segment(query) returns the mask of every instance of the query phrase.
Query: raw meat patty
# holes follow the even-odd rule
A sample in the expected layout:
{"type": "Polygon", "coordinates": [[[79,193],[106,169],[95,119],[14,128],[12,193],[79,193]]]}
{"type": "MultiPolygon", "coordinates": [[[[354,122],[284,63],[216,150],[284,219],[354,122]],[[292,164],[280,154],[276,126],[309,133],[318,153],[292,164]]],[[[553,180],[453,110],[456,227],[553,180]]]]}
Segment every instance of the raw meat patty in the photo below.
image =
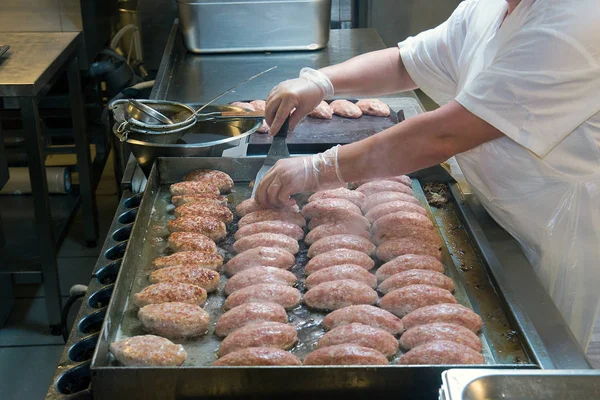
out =
{"type": "Polygon", "coordinates": [[[338,326],[327,333],[319,340],[317,348],[322,348],[342,344],[354,344],[360,346],[372,348],[380,352],[387,357],[390,357],[397,353],[399,345],[397,341],[392,334],[382,329],[372,327],[358,323],[351,323],[346,325],[338,326]]]}
{"type": "Polygon", "coordinates": [[[225,223],[231,223],[233,220],[233,213],[225,206],[214,204],[207,204],[199,202],[195,202],[193,203],[185,204],[175,208],[174,213],[175,217],[196,216],[209,216],[217,219],[225,223]]]}
{"type": "Polygon", "coordinates": [[[265,111],[266,109],[266,102],[267,101],[258,99],[259,100],[254,100],[250,102],[255,111],[265,111]]]}
{"type": "Polygon", "coordinates": [[[406,185],[398,182],[386,180],[379,180],[368,182],[360,186],[355,190],[364,193],[368,197],[374,194],[382,192],[399,192],[404,193],[409,195],[413,195],[412,189],[406,185]]]}
{"type": "Polygon", "coordinates": [[[173,204],[177,207],[186,204],[193,203],[214,204],[226,206],[228,202],[226,197],[205,192],[205,193],[186,195],[173,196],[171,199],[172,204],[173,204]]]}
{"type": "Polygon", "coordinates": [[[408,254],[397,257],[386,263],[380,266],[376,272],[379,283],[394,275],[401,272],[411,270],[428,270],[435,271],[440,273],[444,273],[444,265],[439,260],[434,257],[425,255],[420,255],[408,254]]]}
{"type": "Polygon", "coordinates": [[[468,308],[458,304],[441,304],[424,307],[414,311],[406,315],[402,320],[407,330],[416,326],[438,322],[443,322],[455,324],[463,326],[476,333],[480,331],[482,327],[482,321],[481,317],[468,308]]]}
{"type": "Polygon", "coordinates": [[[232,352],[246,348],[255,347],[263,347],[276,348],[286,350],[290,348],[296,343],[298,339],[296,331],[293,326],[283,323],[267,321],[258,323],[249,324],[230,333],[222,342],[219,348],[219,356],[224,356],[232,352]]]}
{"type": "Polygon", "coordinates": [[[168,302],[170,303],[152,304],[148,305],[141,308],[138,313],[138,317],[145,330],[158,335],[169,338],[184,338],[202,335],[207,333],[210,320],[209,314],[199,306],[180,302],[168,302]]]}
{"type": "Polygon", "coordinates": [[[182,182],[175,183],[170,186],[170,192],[172,196],[191,195],[199,195],[205,193],[216,196],[220,195],[220,191],[218,187],[212,184],[204,182],[186,181],[182,182]]]}
{"type": "MultiPolygon", "coordinates": [[[[441,247],[442,243],[440,236],[435,229],[407,224],[405,225],[397,225],[385,230],[380,230],[372,235],[372,239],[375,244],[380,245],[389,241],[407,239],[417,239],[422,242],[434,245],[441,247]]],[[[393,214],[389,214],[379,219],[375,222],[388,217],[393,214]]]]}
{"type": "Polygon", "coordinates": [[[337,280],[322,283],[307,291],[304,297],[304,301],[309,307],[324,310],[335,310],[352,305],[363,304],[375,304],[378,299],[377,293],[370,287],[363,283],[352,280],[337,280]]]}
{"type": "Polygon", "coordinates": [[[362,252],[354,250],[342,249],[337,249],[316,256],[307,263],[305,269],[305,274],[309,275],[315,272],[332,266],[346,264],[352,264],[360,266],[367,270],[373,269],[375,263],[369,256],[362,252]]]}
{"type": "Polygon", "coordinates": [[[420,284],[416,284],[396,289],[383,296],[379,302],[379,306],[383,309],[388,311],[399,317],[401,317],[417,309],[433,305],[446,303],[455,304],[458,302],[449,291],[433,286],[420,284]]]}
{"type": "Polygon", "coordinates": [[[298,366],[302,364],[300,360],[296,356],[289,352],[281,349],[261,347],[252,347],[232,352],[220,358],[213,363],[212,366],[298,366]]]}
{"type": "Polygon", "coordinates": [[[366,183],[383,180],[388,181],[392,181],[401,183],[411,188],[412,188],[412,180],[409,176],[405,175],[400,175],[398,176],[387,177],[379,178],[370,178],[350,183],[351,188],[357,188],[366,183]]]}
{"type": "Polygon", "coordinates": [[[369,231],[365,230],[363,226],[358,226],[351,223],[339,223],[337,224],[324,224],[318,226],[307,234],[304,241],[309,246],[321,239],[335,235],[344,234],[356,235],[370,240],[371,236],[369,231]]]}
{"type": "Polygon", "coordinates": [[[255,107],[249,102],[243,102],[236,101],[229,104],[234,107],[238,107],[243,108],[249,111],[256,111],[255,107]]]}
{"type": "Polygon", "coordinates": [[[217,289],[220,282],[220,276],[218,272],[206,268],[198,267],[174,266],[172,267],[162,268],[151,273],[149,279],[151,283],[170,282],[174,282],[187,283],[199,286],[205,289],[209,293],[217,289]]]}
{"type": "Polygon", "coordinates": [[[360,108],[355,104],[347,100],[336,100],[332,102],[331,101],[330,105],[333,110],[334,114],[346,118],[352,118],[354,119],[362,117],[362,112],[360,108]]]}
{"type": "Polygon", "coordinates": [[[302,239],[304,236],[304,230],[297,225],[292,223],[281,221],[265,221],[247,225],[246,225],[239,229],[235,234],[235,239],[238,240],[244,237],[256,234],[257,233],[272,233],[285,235],[297,241],[302,239]]]}
{"type": "Polygon", "coordinates": [[[348,200],[337,198],[323,198],[325,199],[315,200],[305,205],[302,210],[302,215],[306,218],[311,219],[309,218],[321,217],[339,213],[352,212],[359,215],[362,215],[360,208],[350,201],[348,200]]]}
{"type": "Polygon", "coordinates": [[[418,213],[399,211],[380,218],[372,225],[372,232],[376,234],[383,231],[388,232],[392,232],[399,226],[409,225],[410,226],[426,229],[433,229],[434,225],[428,217],[418,213]]]}
{"type": "Polygon", "coordinates": [[[325,101],[321,101],[317,107],[311,112],[307,115],[310,117],[320,119],[332,119],[333,115],[333,110],[331,106],[326,102],[325,101]]]}
{"type": "Polygon", "coordinates": [[[377,285],[377,278],[364,268],[356,265],[347,264],[345,265],[339,265],[326,268],[313,273],[306,278],[306,285],[307,289],[310,289],[321,283],[325,282],[348,279],[357,281],[368,285],[372,288],[375,289],[377,285]]]}
{"type": "Polygon", "coordinates": [[[376,206],[382,204],[387,203],[393,201],[400,201],[409,202],[418,205],[422,205],[417,198],[411,195],[405,193],[399,192],[380,192],[366,197],[362,208],[363,213],[366,213],[376,206]]]}
{"type": "Polygon", "coordinates": [[[127,366],[180,366],[187,360],[187,354],[182,345],[176,344],[165,338],[153,335],[142,335],[121,340],[110,344],[110,351],[121,364],[127,366]]]}
{"type": "Polygon", "coordinates": [[[200,233],[215,241],[219,241],[225,238],[226,234],[226,227],[223,222],[216,218],[208,216],[184,216],[186,217],[181,217],[168,221],[167,227],[170,232],[187,232],[200,233]]]}
{"type": "Polygon", "coordinates": [[[267,266],[285,269],[290,269],[295,263],[294,255],[285,250],[280,248],[264,247],[258,247],[243,252],[232,258],[225,266],[225,270],[228,275],[234,275],[239,272],[251,268],[261,266],[267,266]]]}
{"type": "Polygon", "coordinates": [[[449,341],[433,341],[414,348],[400,357],[397,364],[410,365],[441,365],[464,364],[486,364],[483,356],[467,346],[449,341]]]}
{"type": "Polygon", "coordinates": [[[270,129],[270,127],[267,123],[266,120],[263,119],[261,125],[257,130],[257,131],[255,132],[265,134],[263,133],[268,133],[270,129]]]}
{"type": "Polygon", "coordinates": [[[412,328],[403,334],[400,340],[400,345],[405,349],[410,349],[429,342],[443,340],[461,344],[469,347],[478,352],[482,352],[482,343],[480,338],[469,329],[459,325],[444,323],[434,323],[418,326],[412,328]]]}
{"type": "Polygon", "coordinates": [[[286,235],[274,233],[268,233],[258,233],[244,237],[238,240],[233,244],[233,248],[238,254],[253,248],[262,247],[272,247],[281,248],[292,254],[298,253],[299,247],[297,240],[293,239],[286,235]]]}
{"type": "Polygon", "coordinates": [[[323,319],[322,324],[325,329],[330,330],[337,327],[353,323],[358,323],[370,326],[376,328],[382,329],[394,335],[400,335],[404,330],[402,320],[389,312],[377,307],[370,305],[354,305],[339,309],[330,313],[323,319]]]}
{"type": "Polygon", "coordinates": [[[428,270],[412,269],[395,274],[385,280],[379,285],[378,290],[385,295],[393,290],[412,285],[421,284],[438,287],[452,292],[455,286],[452,279],[441,273],[434,271],[428,270]]]}
{"type": "Polygon", "coordinates": [[[211,184],[217,187],[221,193],[229,193],[234,186],[234,182],[230,176],[224,172],[216,170],[200,169],[201,170],[196,170],[189,173],[184,176],[183,180],[186,181],[204,182],[205,183],[211,184]]]}
{"type": "Polygon", "coordinates": [[[215,326],[215,333],[219,336],[223,337],[228,335],[232,332],[242,327],[252,323],[263,322],[269,321],[274,322],[286,323],[288,319],[287,313],[281,305],[273,303],[246,303],[233,308],[222,315],[218,320],[215,326]]]}
{"type": "Polygon", "coordinates": [[[336,211],[329,214],[316,217],[311,219],[308,225],[308,229],[312,230],[321,225],[328,224],[351,224],[352,226],[361,227],[366,230],[370,230],[371,225],[367,218],[362,215],[356,213],[352,211],[336,211]]]}
{"type": "Polygon", "coordinates": [[[299,304],[301,296],[299,290],[283,284],[257,284],[236,291],[229,296],[225,302],[224,309],[228,310],[246,303],[259,303],[266,302],[279,304],[283,307],[287,309],[293,308],[299,304]]]}
{"type": "Polygon", "coordinates": [[[368,115],[380,117],[386,117],[390,115],[390,110],[389,106],[380,100],[376,99],[362,99],[364,100],[359,100],[356,104],[360,109],[364,115],[368,115]]]}
{"type": "Polygon", "coordinates": [[[359,346],[352,344],[340,344],[342,345],[331,346],[316,350],[309,354],[304,361],[304,365],[387,365],[388,361],[386,357],[378,351],[371,348],[359,346]]]}
{"type": "Polygon", "coordinates": [[[281,210],[270,209],[266,210],[259,210],[247,214],[238,221],[238,228],[254,223],[266,221],[271,221],[275,220],[293,223],[302,228],[306,227],[306,222],[300,213],[291,211],[281,210]]]}
{"type": "Polygon", "coordinates": [[[308,251],[308,257],[311,258],[330,251],[340,249],[348,249],[362,252],[370,256],[375,252],[375,245],[368,240],[360,236],[344,234],[340,234],[323,238],[311,245],[308,251]]]}
{"type": "Polygon", "coordinates": [[[243,270],[230,278],[227,282],[224,289],[225,295],[229,295],[234,292],[243,288],[262,283],[273,283],[284,284],[289,286],[293,286],[297,280],[296,276],[292,273],[286,270],[278,268],[261,266],[262,267],[255,267],[243,270]]]}
{"type": "Polygon", "coordinates": [[[152,269],[158,269],[177,265],[190,266],[196,266],[214,270],[218,270],[223,264],[223,258],[218,254],[200,251],[183,251],[167,256],[159,257],[152,262],[152,269]]]}
{"type": "Polygon", "coordinates": [[[365,215],[368,220],[372,223],[378,219],[387,215],[399,212],[415,213],[420,214],[427,216],[427,211],[421,206],[410,202],[398,201],[394,201],[392,202],[384,203],[374,207],[365,215]]]}
{"type": "Polygon", "coordinates": [[[190,284],[174,282],[165,282],[148,286],[134,296],[134,303],[139,307],[143,307],[150,304],[158,304],[172,302],[182,302],[200,306],[204,305],[208,294],[204,288],[190,284]]]}
{"type": "MultiPolygon", "coordinates": [[[[241,217],[245,216],[247,214],[257,211],[269,209],[261,205],[260,203],[256,202],[254,198],[250,198],[241,202],[236,206],[235,210],[237,214],[241,217]]],[[[277,211],[299,212],[299,207],[296,205],[293,206],[285,207],[281,209],[277,209],[277,211]]]]}
{"type": "Polygon", "coordinates": [[[351,202],[357,206],[361,208],[366,198],[366,196],[362,193],[342,187],[340,188],[319,191],[315,193],[309,197],[308,202],[311,202],[324,199],[330,198],[343,199],[351,202]]]}
{"type": "Polygon", "coordinates": [[[380,244],[376,251],[377,258],[384,262],[389,261],[399,256],[409,254],[418,254],[429,255],[441,260],[441,250],[440,246],[427,241],[420,240],[419,238],[407,237],[409,238],[393,239],[380,244]]]}
{"type": "Polygon", "coordinates": [[[174,252],[201,251],[211,253],[217,253],[217,248],[215,242],[204,234],[191,232],[175,232],[170,234],[168,241],[169,248],[174,252]]]}

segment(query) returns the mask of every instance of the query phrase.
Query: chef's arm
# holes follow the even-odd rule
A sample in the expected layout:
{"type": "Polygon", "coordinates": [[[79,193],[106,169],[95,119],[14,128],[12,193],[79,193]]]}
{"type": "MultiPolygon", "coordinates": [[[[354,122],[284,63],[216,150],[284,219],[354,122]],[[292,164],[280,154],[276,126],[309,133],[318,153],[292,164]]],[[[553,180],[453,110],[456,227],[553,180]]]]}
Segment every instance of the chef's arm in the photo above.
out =
{"type": "Polygon", "coordinates": [[[329,78],[334,87],[336,95],[350,94],[360,96],[376,96],[417,89],[417,85],[411,79],[404,66],[398,48],[394,47],[357,56],[345,62],[335,65],[326,67],[320,70],[329,78]]]}
{"type": "Polygon", "coordinates": [[[411,118],[367,139],[340,147],[338,155],[339,169],[344,180],[348,182],[369,178],[400,175],[436,165],[455,155],[473,148],[481,144],[503,136],[502,132],[470,112],[455,100],[437,110],[424,113],[411,118]]]}

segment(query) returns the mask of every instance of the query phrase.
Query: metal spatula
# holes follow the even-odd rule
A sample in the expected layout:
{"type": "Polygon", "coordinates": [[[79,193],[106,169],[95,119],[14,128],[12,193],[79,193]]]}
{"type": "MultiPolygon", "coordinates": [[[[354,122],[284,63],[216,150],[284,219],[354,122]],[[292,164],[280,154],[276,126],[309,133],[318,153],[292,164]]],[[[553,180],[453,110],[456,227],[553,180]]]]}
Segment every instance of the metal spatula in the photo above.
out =
{"type": "Polygon", "coordinates": [[[274,136],[266,158],[261,168],[256,176],[252,192],[252,197],[254,197],[257,188],[260,182],[270,168],[280,159],[290,157],[286,142],[289,126],[289,116],[283,124],[278,133],[274,136]]]}

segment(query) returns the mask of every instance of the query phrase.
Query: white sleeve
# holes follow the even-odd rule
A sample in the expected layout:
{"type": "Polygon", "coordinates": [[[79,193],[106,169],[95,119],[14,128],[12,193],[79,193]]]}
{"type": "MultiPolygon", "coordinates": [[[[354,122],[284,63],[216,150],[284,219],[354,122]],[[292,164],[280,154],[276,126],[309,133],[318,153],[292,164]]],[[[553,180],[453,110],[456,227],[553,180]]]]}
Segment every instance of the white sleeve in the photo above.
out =
{"type": "Polygon", "coordinates": [[[585,43],[560,31],[541,26],[529,28],[524,27],[505,42],[489,66],[476,76],[457,96],[456,100],[471,112],[497,128],[510,138],[542,158],[581,124],[600,111],[600,74],[598,45],[590,42],[585,43]]]}
{"type": "Polygon", "coordinates": [[[475,1],[466,0],[460,3],[449,19],[437,27],[423,32],[414,37],[410,37],[398,44],[403,63],[409,75],[418,87],[436,102],[441,105],[449,102],[455,98],[457,91],[457,62],[463,46],[469,14],[475,1]]]}

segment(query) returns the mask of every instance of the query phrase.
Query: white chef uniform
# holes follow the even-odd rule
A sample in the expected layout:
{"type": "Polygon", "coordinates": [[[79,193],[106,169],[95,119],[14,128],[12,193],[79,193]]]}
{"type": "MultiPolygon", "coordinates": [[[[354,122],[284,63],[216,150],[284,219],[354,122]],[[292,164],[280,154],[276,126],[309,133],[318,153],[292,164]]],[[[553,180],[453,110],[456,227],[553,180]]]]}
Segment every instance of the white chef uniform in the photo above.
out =
{"type": "Polygon", "coordinates": [[[600,22],[599,0],[523,0],[505,20],[507,5],[506,0],[468,0],[461,3],[449,19],[438,27],[407,39],[399,44],[401,57],[410,76],[421,89],[440,105],[456,100],[471,112],[503,132],[505,136],[455,156],[458,163],[473,191],[496,221],[519,241],[542,282],[562,313],[582,348],[587,348],[600,306],[600,22]]]}

